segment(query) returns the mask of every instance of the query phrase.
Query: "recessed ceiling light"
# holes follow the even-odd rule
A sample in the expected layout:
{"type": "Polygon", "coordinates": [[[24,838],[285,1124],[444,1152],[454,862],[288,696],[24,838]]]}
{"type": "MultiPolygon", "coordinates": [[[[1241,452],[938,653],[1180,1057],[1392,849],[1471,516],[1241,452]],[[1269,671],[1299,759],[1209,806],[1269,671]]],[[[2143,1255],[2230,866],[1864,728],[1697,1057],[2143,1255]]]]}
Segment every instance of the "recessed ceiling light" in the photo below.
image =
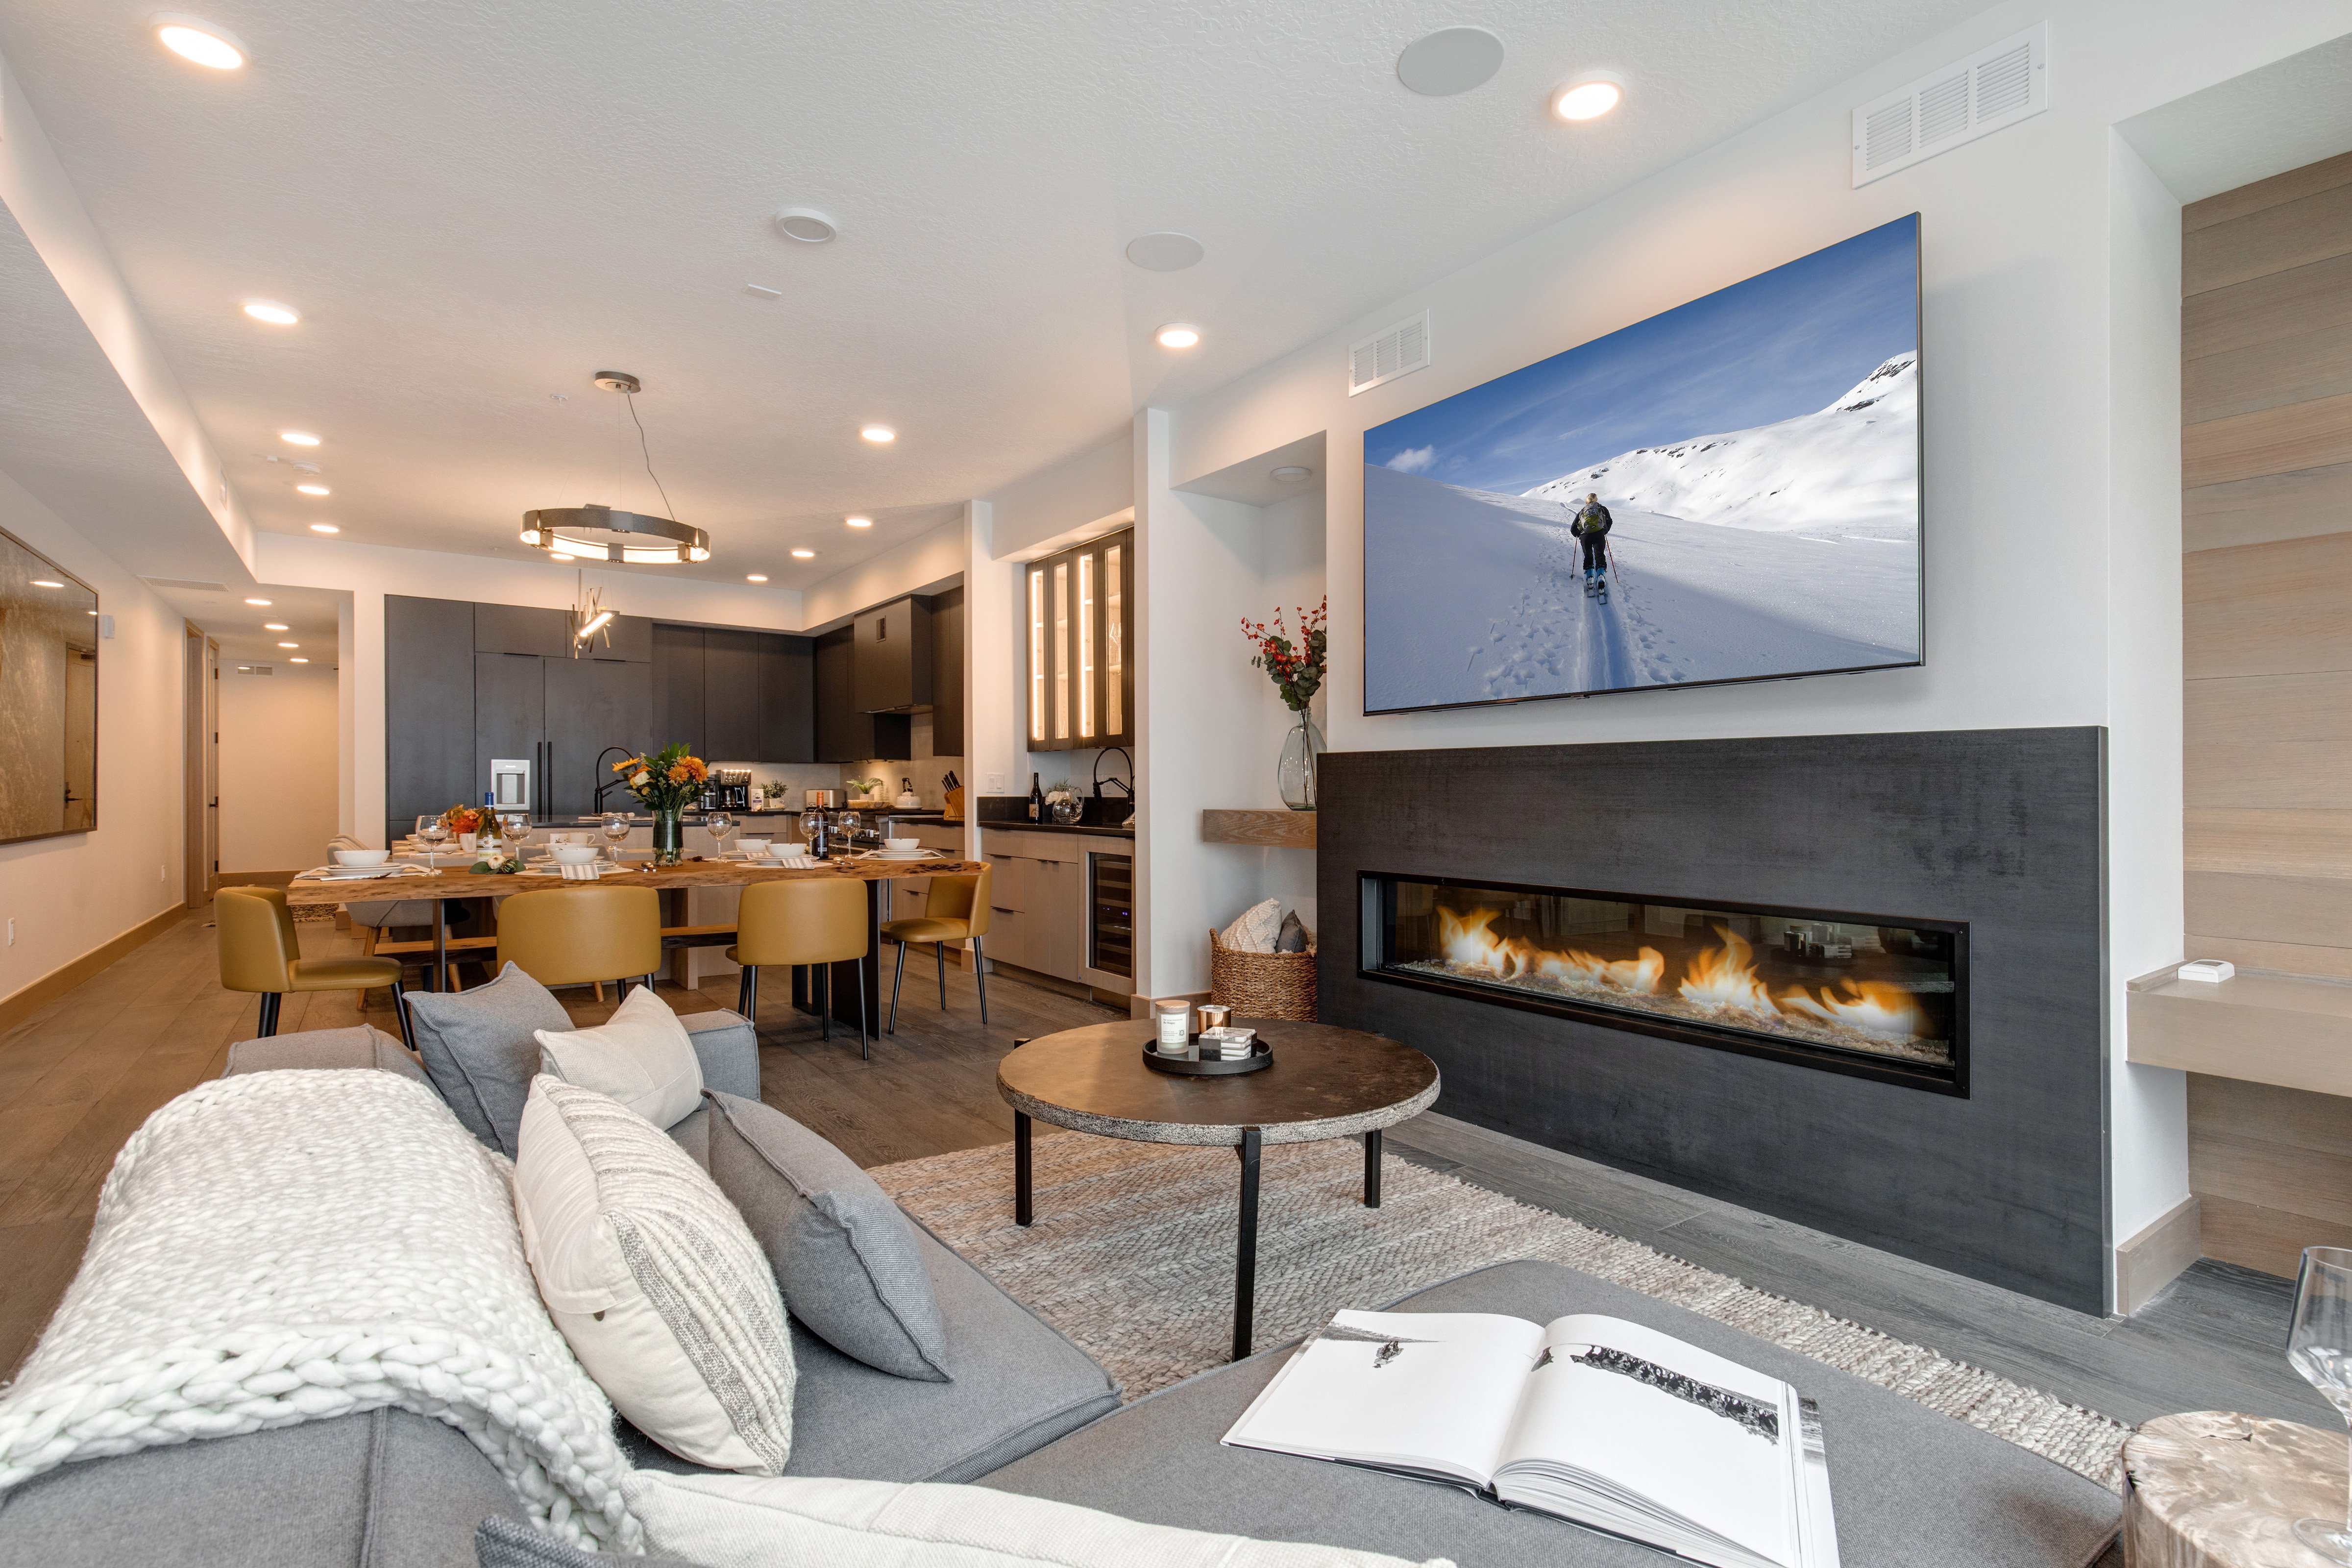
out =
{"type": "Polygon", "coordinates": [[[766,574],[749,574],[746,579],[749,583],[762,584],[770,580],[766,574]]]}
{"type": "Polygon", "coordinates": [[[281,641],[277,644],[279,648],[292,649],[300,646],[298,642],[289,641],[281,641]]]}
{"type": "Polygon", "coordinates": [[[151,18],[149,25],[160,43],[183,58],[207,68],[225,70],[241,68],[248,58],[242,42],[226,29],[196,17],[173,14],[160,14],[151,18]]]}
{"type": "Polygon", "coordinates": [[[1201,341],[1202,334],[1199,328],[1186,323],[1169,323],[1159,328],[1155,335],[1157,342],[1164,348],[1178,350],[1192,348],[1201,341]]]}
{"type": "Polygon", "coordinates": [[[320,522],[314,522],[309,526],[310,531],[316,532],[323,534],[337,534],[341,531],[339,526],[331,523],[320,522]]]}
{"type": "Polygon", "coordinates": [[[298,656],[290,658],[289,662],[295,664],[306,664],[311,661],[306,657],[298,656]]]}
{"type": "Polygon", "coordinates": [[[794,548],[790,552],[794,559],[803,560],[814,559],[816,552],[813,550],[805,548],[794,548]]]}
{"type": "Polygon", "coordinates": [[[1271,469],[1270,477],[1276,481],[1286,483],[1296,483],[1310,478],[1313,470],[1306,467],[1286,465],[1271,469]]]}
{"type": "Polygon", "coordinates": [[[272,605],[272,601],[267,598],[254,597],[247,597],[244,602],[248,605],[262,607],[268,607],[272,605]]]}
{"type": "Polygon", "coordinates": [[[49,589],[61,589],[64,585],[63,582],[43,579],[31,580],[31,585],[49,589]]]}
{"type": "Polygon", "coordinates": [[[298,323],[300,319],[299,313],[292,308],[278,302],[257,299],[242,301],[242,309],[249,317],[270,324],[289,325],[298,323]]]}
{"type": "Polygon", "coordinates": [[[838,225],[826,215],[812,208],[793,207],[780,211],[773,221],[778,231],[786,237],[805,244],[822,244],[830,242],[838,236],[838,225]]]}
{"type": "Polygon", "coordinates": [[[1607,113],[1619,105],[1624,94],[1624,81],[1612,73],[1597,71],[1586,73],[1556,89],[1552,100],[1552,110],[1559,118],[1572,121],[1589,121],[1607,113]]]}
{"type": "Polygon", "coordinates": [[[1205,251],[1201,243],[1191,236],[1173,232],[1159,232],[1141,236],[1127,244],[1125,254],[1131,263],[1144,269],[1157,271],[1173,271],[1188,268],[1203,258],[1205,251]]]}
{"type": "Polygon", "coordinates": [[[1501,40],[1492,32],[1477,26],[1453,26],[1437,31],[1409,45],[1399,57],[1396,73],[1409,89],[1429,97],[1459,94],[1482,85],[1493,77],[1503,63],[1505,49],[1501,40]]]}
{"type": "Polygon", "coordinates": [[[860,436],[869,443],[887,444],[895,441],[897,433],[891,426],[878,424],[866,424],[860,428],[860,436]]]}
{"type": "Polygon", "coordinates": [[[321,445],[321,438],[316,435],[309,432],[289,429],[279,432],[279,437],[284,443],[308,447],[314,447],[321,445]]]}
{"type": "Polygon", "coordinates": [[[862,515],[852,515],[845,518],[845,525],[852,528],[866,529],[873,527],[873,518],[862,515]]]}
{"type": "Polygon", "coordinates": [[[283,632],[290,629],[287,624],[279,623],[265,623],[263,629],[275,632],[283,632]]]}
{"type": "Polygon", "coordinates": [[[332,493],[327,485],[312,482],[305,482],[295,487],[299,493],[317,497],[322,497],[332,493]]]}
{"type": "Polygon", "coordinates": [[[550,559],[556,562],[568,563],[574,562],[577,558],[570,554],[560,552],[551,552],[550,559]]]}

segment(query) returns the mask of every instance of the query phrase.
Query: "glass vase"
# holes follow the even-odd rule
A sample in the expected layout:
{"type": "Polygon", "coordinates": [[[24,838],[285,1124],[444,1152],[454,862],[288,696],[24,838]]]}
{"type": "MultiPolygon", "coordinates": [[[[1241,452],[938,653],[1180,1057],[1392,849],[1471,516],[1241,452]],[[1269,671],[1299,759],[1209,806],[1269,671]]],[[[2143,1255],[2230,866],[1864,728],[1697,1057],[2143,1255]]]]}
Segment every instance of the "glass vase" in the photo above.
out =
{"type": "Polygon", "coordinates": [[[1277,767],[1278,789],[1286,806],[1296,811],[1309,811],[1317,808],[1318,761],[1325,747],[1324,739],[1306,709],[1293,710],[1296,723],[1285,739],[1277,767]]]}
{"type": "Polygon", "coordinates": [[[683,814],[679,809],[655,810],[653,814],[653,863],[658,867],[677,866],[683,858],[683,814]]]}

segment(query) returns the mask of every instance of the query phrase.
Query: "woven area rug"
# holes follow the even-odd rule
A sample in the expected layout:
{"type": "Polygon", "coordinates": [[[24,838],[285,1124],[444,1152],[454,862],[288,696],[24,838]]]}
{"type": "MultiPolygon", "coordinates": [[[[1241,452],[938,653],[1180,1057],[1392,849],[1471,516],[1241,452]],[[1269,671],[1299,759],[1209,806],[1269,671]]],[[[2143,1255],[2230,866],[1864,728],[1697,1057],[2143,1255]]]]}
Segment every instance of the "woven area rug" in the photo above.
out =
{"type": "MultiPolygon", "coordinates": [[[[1270,1347],[1311,1331],[1340,1308],[1370,1309],[1482,1266],[1525,1258],[1555,1261],[1713,1318],[1959,1419],[2119,1490],[2124,1425],[2018,1384],[1618,1237],[1390,1155],[1383,1162],[1381,1209],[1361,1206],[1362,1153],[1353,1140],[1268,1147],[1264,1152],[1255,1342],[1270,1347]]],[[[1025,1231],[1012,1223],[1012,1146],[997,1145],[878,1167],[869,1173],[904,1206],[1002,1288],[1096,1356],[1133,1399],[1225,1363],[1230,1353],[1237,1167],[1234,1151],[1129,1142],[1038,1128],[1033,1150],[1035,1224],[1025,1231]]]]}

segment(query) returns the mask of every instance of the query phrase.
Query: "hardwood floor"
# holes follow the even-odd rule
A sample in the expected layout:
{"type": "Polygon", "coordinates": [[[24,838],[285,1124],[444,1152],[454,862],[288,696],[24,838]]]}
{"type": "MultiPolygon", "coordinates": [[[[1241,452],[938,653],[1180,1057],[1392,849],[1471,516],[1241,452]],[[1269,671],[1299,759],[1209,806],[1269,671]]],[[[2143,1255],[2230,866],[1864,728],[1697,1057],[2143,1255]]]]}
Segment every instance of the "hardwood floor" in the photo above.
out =
{"type": "MultiPolygon", "coordinates": [[[[2282,1350],[2290,1305],[2286,1282],[2210,1261],[2199,1265],[2130,1321],[2090,1317],[1432,1113],[1388,1134],[1392,1152],[1949,1354],[2131,1423],[2181,1409],[2221,1408],[2290,1417],[2333,1429],[2335,1413],[2286,1367],[2282,1350]]],[[[0,1367],[15,1368],[74,1273],[102,1180],[121,1142],[156,1106],[222,1069],[228,1046],[255,1033],[257,999],[218,988],[209,917],[199,911],[0,1038],[0,1367]]],[[[992,977],[990,1025],[981,1026],[971,973],[949,970],[949,1011],[940,1012],[927,963],[911,963],[898,1035],[877,1037],[872,1062],[860,1061],[854,1028],[823,1040],[819,1020],[790,1012],[772,976],[761,1011],[763,1097],[868,1166],[1010,1140],[1012,1114],[994,1091],[994,1066],[1015,1040],[1117,1016],[1085,1001],[992,977]]],[[[287,998],[282,1030],[395,1022],[382,998],[363,1016],[349,993],[287,998]]],[[[733,1005],[733,983],[716,981],[700,992],[662,991],[680,1012],[733,1005]]],[[[329,925],[304,923],[303,950],[314,957],[356,948],[329,925]]],[[[584,1025],[610,1013],[584,992],[564,992],[569,1010],[584,1025]]]]}

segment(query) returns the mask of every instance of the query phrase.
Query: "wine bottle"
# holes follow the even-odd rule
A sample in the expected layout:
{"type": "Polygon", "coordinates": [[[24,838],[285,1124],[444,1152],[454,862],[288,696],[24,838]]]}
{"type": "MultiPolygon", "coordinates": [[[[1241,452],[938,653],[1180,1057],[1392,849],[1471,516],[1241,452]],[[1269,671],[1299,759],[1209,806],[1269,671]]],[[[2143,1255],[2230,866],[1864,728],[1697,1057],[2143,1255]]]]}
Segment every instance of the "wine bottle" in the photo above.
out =
{"type": "Polygon", "coordinates": [[[1040,775],[1033,772],[1033,782],[1028,802],[1028,819],[1032,822],[1041,822],[1044,817],[1044,795],[1039,781],[1040,775]]]}

